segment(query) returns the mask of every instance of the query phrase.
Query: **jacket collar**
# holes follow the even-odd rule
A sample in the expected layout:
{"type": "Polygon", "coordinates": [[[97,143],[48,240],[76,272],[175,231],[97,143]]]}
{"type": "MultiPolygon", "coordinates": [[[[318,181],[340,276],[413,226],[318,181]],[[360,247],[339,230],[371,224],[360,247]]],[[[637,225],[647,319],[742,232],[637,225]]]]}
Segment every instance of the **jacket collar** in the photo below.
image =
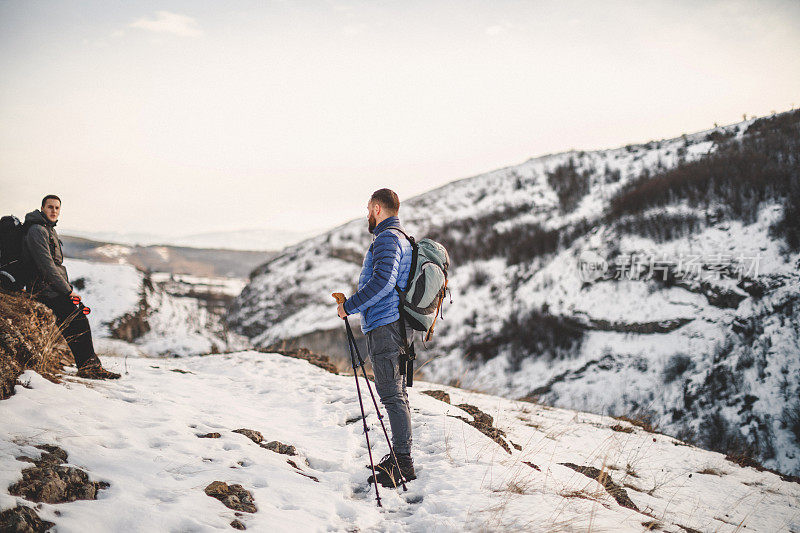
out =
{"type": "Polygon", "coordinates": [[[41,210],[34,210],[26,215],[25,221],[28,225],[35,224],[41,225],[47,227],[52,227],[56,226],[57,222],[51,222],[44,214],[41,210]]]}
{"type": "Polygon", "coordinates": [[[373,235],[377,237],[377,236],[388,228],[393,227],[400,227],[400,221],[398,216],[391,216],[384,220],[376,226],[373,231],[373,235]]]}

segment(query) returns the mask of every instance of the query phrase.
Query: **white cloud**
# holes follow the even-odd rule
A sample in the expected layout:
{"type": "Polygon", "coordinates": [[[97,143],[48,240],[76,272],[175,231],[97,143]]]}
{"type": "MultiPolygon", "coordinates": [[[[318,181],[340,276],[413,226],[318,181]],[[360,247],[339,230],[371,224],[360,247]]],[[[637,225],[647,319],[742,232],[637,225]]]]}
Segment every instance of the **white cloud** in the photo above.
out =
{"type": "Polygon", "coordinates": [[[179,36],[186,37],[197,37],[203,35],[203,31],[200,28],[196,20],[191,17],[165,11],[158,11],[154,18],[142,18],[133,22],[128,26],[158,33],[168,33],[179,36]]]}

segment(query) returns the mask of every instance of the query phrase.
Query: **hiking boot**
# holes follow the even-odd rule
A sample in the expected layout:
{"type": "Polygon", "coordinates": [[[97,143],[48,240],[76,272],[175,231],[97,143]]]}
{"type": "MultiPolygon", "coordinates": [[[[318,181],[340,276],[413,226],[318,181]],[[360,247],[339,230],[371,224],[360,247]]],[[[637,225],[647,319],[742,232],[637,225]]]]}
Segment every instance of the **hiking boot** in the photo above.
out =
{"type": "Polygon", "coordinates": [[[106,379],[120,379],[120,374],[104,369],[99,360],[92,360],[77,370],[77,376],[82,378],[103,380],[106,379]]]}
{"type": "MultiPolygon", "coordinates": [[[[396,454],[397,462],[401,468],[398,472],[397,466],[388,454],[388,462],[386,457],[376,466],[375,470],[378,483],[385,487],[394,488],[400,483],[401,475],[406,481],[410,481],[416,478],[412,459],[410,454],[396,454]]],[[[369,476],[368,483],[374,483],[373,476],[369,476]]]]}
{"type": "MultiPolygon", "coordinates": [[[[390,464],[394,461],[391,454],[386,454],[381,460],[380,462],[375,464],[375,470],[378,471],[379,469],[386,470],[390,464]]],[[[368,464],[364,466],[368,470],[372,470],[372,465],[368,464]]]]}

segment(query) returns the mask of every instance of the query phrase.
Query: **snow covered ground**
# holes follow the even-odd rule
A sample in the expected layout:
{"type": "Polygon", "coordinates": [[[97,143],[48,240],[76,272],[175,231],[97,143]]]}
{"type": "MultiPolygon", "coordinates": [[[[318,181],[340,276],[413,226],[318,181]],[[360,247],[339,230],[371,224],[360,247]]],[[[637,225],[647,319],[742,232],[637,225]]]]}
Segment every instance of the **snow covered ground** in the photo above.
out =
{"type": "MultiPolygon", "coordinates": [[[[58,532],[113,531],[227,531],[235,518],[254,531],[476,531],[499,530],[554,531],[644,531],[658,527],[665,531],[800,531],[800,484],[784,481],[774,474],[737,466],[716,453],[701,450],[607,417],[535,405],[422,382],[410,390],[417,480],[410,483],[408,491],[382,489],[383,509],[376,508],[373,490],[365,485],[367,455],[352,376],[335,376],[303,361],[270,354],[243,352],[176,359],[104,358],[104,365],[125,375],[117,382],[92,382],[68,376],[62,384],[52,384],[31,371],[24,374],[14,396],[0,403],[0,510],[29,502],[9,495],[7,487],[18,480],[27,464],[13,458],[23,455],[38,457],[37,444],[55,444],[69,452],[69,463],[87,471],[91,479],[111,483],[95,501],[40,505],[39,516],[56,523],[58,532]],[[258,512],[239,516],[203,492],[205,487],[215,480],[240,484],[252,493],[258,512]],[[495,418],[495,423],[520,450],[507,454],[497,443],[453,415],[471,418],[455,404],[471,403],[495,418]],[[599,468],[625,490],[638,511],[620,505],[600,483],[561,463],[599,468]],[[297,447],[298,455],[290,458],[265,449],[233,430],[246,427],[263,433],[266,441],[275,440],[297,447]],[[420,393],[431,388],[449,392],[453,406],[420,393]],[[220,438],[197,438],[208,432],[220,432],[220,438]]],[[[367,417],[378,457],[385,452],[374,412],[367,417]]]]}

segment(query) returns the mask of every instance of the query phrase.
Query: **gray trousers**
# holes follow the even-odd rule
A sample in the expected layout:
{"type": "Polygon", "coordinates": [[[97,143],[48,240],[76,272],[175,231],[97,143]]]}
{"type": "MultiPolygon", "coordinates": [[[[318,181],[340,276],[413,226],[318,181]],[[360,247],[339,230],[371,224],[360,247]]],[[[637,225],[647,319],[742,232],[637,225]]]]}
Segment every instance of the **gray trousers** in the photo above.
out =
{"type": "Polygon", "coordinates": [[[399,320],[392,323],[375,328],[367,333],[367,346],[373,369],[375,386],[381,401],[387,411],[392,433],[392,444],[396,453],[409,454],[411,450],[412,440],[410,409],[406,389],[405,376],[400,374],[399,367],[400,347],[402,343],[399,320]]]}

